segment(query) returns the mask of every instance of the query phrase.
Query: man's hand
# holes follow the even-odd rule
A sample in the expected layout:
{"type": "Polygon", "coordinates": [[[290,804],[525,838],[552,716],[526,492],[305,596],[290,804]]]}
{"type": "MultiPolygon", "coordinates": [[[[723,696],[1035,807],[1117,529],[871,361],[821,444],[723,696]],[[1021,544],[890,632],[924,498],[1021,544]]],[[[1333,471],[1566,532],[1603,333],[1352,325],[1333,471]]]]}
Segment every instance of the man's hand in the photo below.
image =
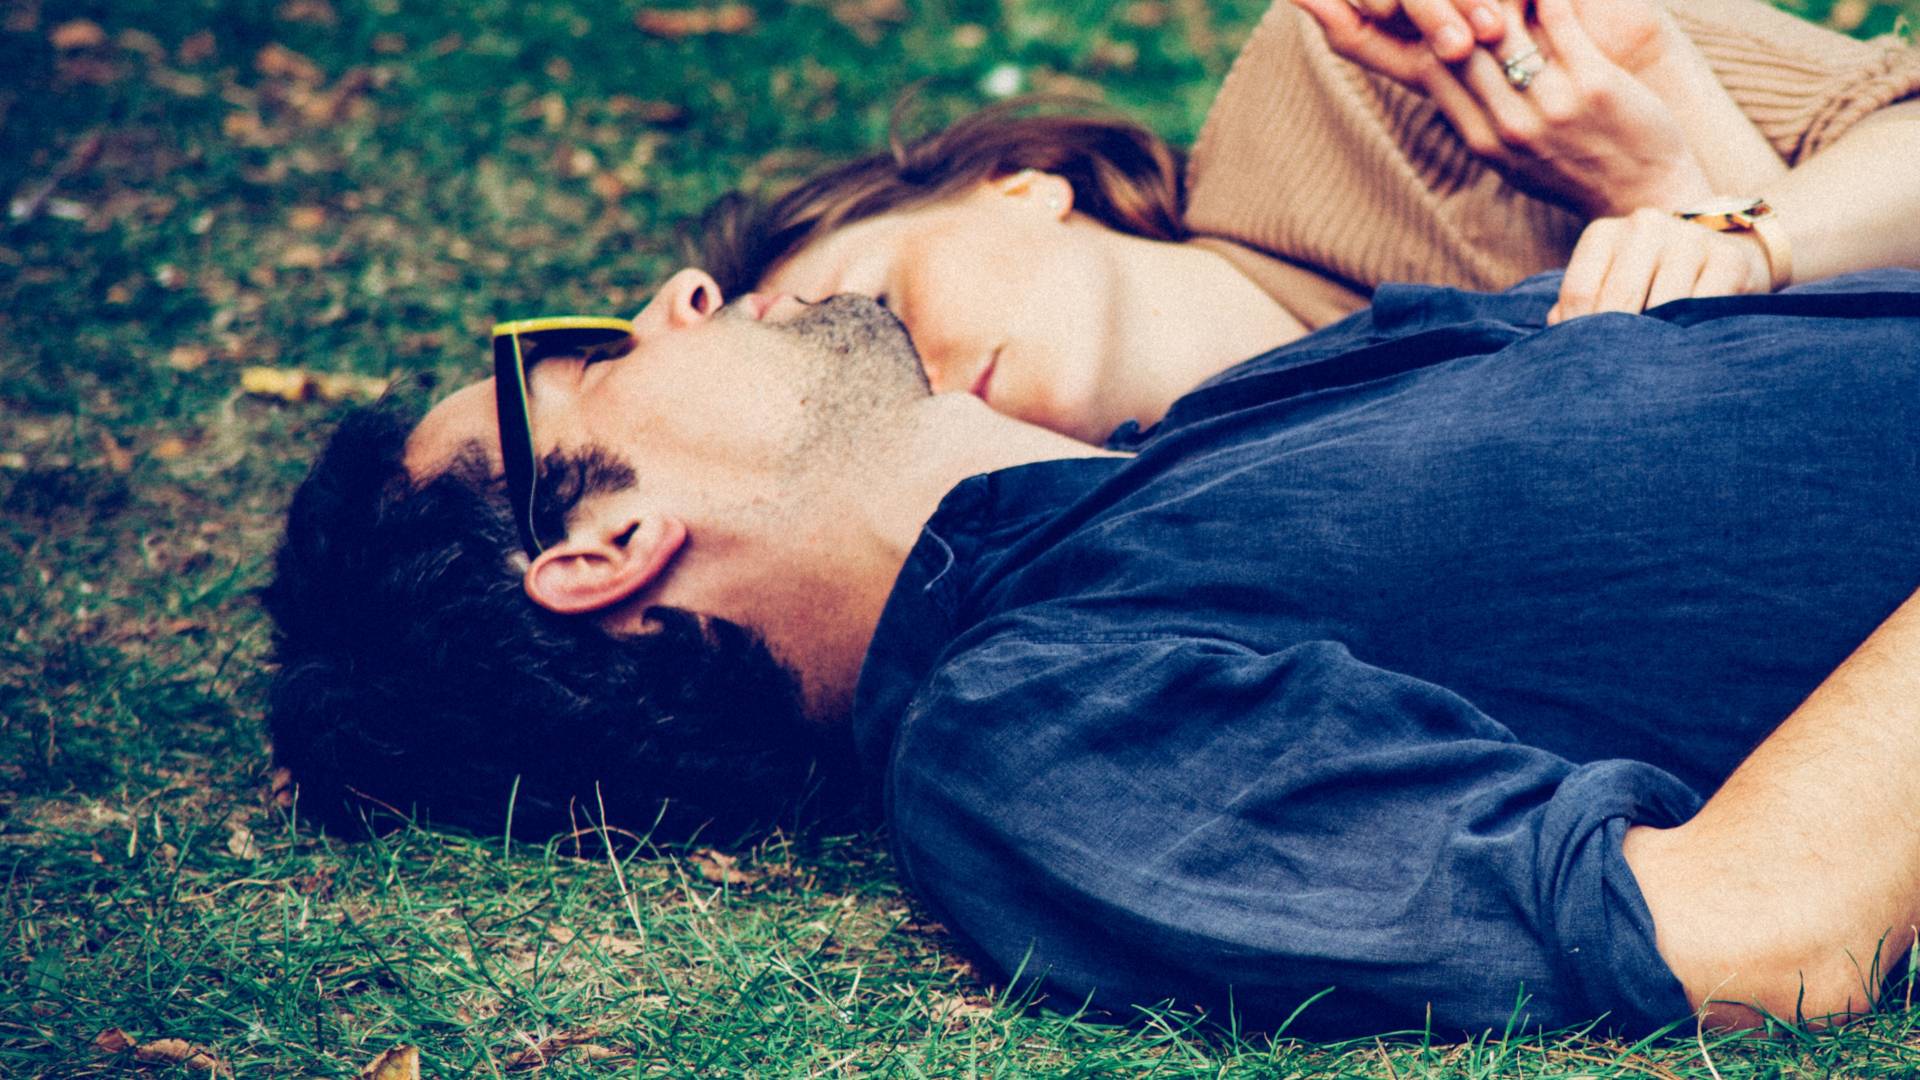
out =
{"type": "MultiPolygon", "coordinates": [[[[1508,59],[1528,56],[1536,73],[1522,90],[1510,84],[1496,51],[1473,50],[1463,63],[1449,66],[1419,42],[1404,40],[1359,14],[1343,0],[1293,0],[1320,23],[1334,52],[1433,99],[1467,146],[1525,188],[1570,205],[1590,216],[1620,215],[1644,206],[1670,208],[1704,199],[1714,193],[1673,112],[1595,39],[1572,0],[1539,0],[1537,23],[1525,23],[1523,9],[1513,0],[1505,13],[1510,22],[1498,54],[1508,59]]],[[[1651,43],[1662,40],[1660,21],[1645,4],[1593,5],[1611,47],[1638,63],[1646,62],[1651,43]]]]}
{"type": "Polygon", "coordinates": [[[1646,209],[1622,218],[1602,218],[1591,223],[1580,237],[1565,273],[1559,299],[1546,318],[1549,324],[1588,314],[1610,311],[1636,313],[1675,299],[1771,291],[1772,282],[1765,250],[1753,233],[1718,232],[1659,210],[1646,209]]]}

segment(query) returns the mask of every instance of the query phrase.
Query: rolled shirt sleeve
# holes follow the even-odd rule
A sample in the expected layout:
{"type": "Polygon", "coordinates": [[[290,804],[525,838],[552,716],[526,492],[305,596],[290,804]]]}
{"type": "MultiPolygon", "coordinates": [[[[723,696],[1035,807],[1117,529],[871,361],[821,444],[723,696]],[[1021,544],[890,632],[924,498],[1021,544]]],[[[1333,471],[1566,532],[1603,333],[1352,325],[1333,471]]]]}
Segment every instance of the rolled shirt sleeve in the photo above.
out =
{"type": "Polygon", "coordinates": [[[1170,1001],[1274,1028],[1323,991],[1285,1030],[1316,1039],[1428,1026],[1445,1033],[1565,1026],[1607,1015],[1602,1028],[1640,1034],[1688,1015],[1686,995],[1658,956],[1650,917],[1620,850],[1628,824],[1675,825],[1697,810],[1698,797],[1666,771],[1638,762],[1577,764],[1517,742],[1504,726],[1449,690],[1366,664],[1337,643],[1316,640],[1264,655],[1226,641],[1149,635],[1040,641],[983,625],[931,675],[901,720],[886,791],[901,870],[943,920],[1004,974],[1037,981],[1055,1006],[1072,1009],[1084,1001],[1117,1013],[1170,1001]]]}

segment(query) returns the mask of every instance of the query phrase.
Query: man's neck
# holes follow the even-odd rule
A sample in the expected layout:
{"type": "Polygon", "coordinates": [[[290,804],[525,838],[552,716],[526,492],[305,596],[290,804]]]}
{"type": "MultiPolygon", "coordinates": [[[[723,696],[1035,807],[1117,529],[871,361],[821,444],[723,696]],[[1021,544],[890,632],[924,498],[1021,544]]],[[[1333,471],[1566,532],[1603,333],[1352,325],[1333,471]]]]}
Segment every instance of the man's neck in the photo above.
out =
{"type": "Polygon", "coordinates": [[[969,394],[941,394],[915,403],[875,453],[863,453],[861,467],[849,470],[826,497],[822,528],[811,536],[794,536],[793,563],[816,569],[796,597],[805,596],[804,610],[792,610],[767,629],[775,648],[806,675],[809,712],[821,717],[844,716],[850,707],[854,681],[895,580],[928,521],[952,487],[973,475],[1049,460],[1119,455],[999,414],[969,394]]]}

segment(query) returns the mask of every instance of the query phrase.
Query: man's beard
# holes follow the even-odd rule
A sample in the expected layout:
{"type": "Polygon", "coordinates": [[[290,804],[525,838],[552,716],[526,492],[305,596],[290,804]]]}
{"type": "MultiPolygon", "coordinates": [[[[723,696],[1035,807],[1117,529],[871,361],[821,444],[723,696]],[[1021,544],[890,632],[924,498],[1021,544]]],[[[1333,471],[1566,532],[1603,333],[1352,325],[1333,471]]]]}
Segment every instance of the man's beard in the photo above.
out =
{"type": "Polygon", "coordinates": [[[868,297],[841,293],[813,305],[804,314],[783,323],[771,324],[776,330],[793,335],[826,363],[826,381],[845,387],[865,387],[870,395],[909,399],[926,397],[932,392],[924,368],[903,323],[888,309],[868,297]]]}

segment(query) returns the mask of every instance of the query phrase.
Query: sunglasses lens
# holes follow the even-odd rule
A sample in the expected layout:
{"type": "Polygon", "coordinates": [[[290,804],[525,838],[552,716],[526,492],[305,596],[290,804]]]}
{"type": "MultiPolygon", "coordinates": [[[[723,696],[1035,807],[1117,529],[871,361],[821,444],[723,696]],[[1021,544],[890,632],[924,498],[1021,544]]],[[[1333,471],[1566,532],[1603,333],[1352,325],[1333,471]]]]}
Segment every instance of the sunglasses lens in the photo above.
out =
{"type": "Polygon", "coordinates": [[[612,358],[630,350],[632,339],[630,328],[592,327],[566,327],[520,333],[521,354],[524,365],[529,368],[540,361],[556,358],[583,358],[589,361],[612,358]]]}

